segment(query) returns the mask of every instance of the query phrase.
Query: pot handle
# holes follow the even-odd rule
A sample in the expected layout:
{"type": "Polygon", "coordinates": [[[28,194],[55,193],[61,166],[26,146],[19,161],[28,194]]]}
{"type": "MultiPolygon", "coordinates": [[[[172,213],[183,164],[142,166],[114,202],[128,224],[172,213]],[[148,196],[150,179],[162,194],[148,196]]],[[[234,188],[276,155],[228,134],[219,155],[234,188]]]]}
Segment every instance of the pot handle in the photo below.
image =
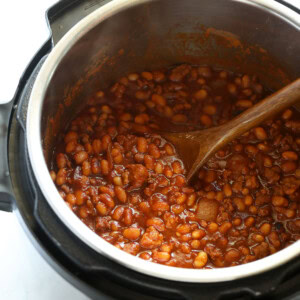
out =
{"type": "Polygon", "coordinates": [[[21,77],[13,99],[9,102],[0,106],[0,210],[10,212],[14,209],[15,199],[10,176],[9,165],[9,151],[8,153],[9,145],[9,138],[10,120],[16,111],[17,116],[16,117],[24,132],[25,131],[26,117],[26,109],[22,109],[19,99],[21,98],[25,98],[24,94],[28,97],[29,93],[27,88],[28,84],[32,85],[32,81],[28,82],[28,77],[33,73],[36,75],[44,60],[40,57],[44,57],[51,49],[51,44],[49,39],[39,50],[30,62],[21,77]]]}
{"type": "Polygon", "coordinates": [[[13,203],[14,197],[13,195],[11,182],[9,173],[8,162],[8,140],[9,122],[13,104],[13,100],[8,103],[0,105],[0,154],[1,152],[0,161],[0,210],[11,212],[13,207],[13,203]]]}
{"type": "Polygon", "coordinates": [[[82,19],[100,7],[113,0],[85,0],[81,1],[75,0],[62,0],[57,3],[48,9],[46,13],[46,17],[48,24],[49,28],[51,32],[52,45],[55,46],[62,37],[76,24],[82,19]]]}

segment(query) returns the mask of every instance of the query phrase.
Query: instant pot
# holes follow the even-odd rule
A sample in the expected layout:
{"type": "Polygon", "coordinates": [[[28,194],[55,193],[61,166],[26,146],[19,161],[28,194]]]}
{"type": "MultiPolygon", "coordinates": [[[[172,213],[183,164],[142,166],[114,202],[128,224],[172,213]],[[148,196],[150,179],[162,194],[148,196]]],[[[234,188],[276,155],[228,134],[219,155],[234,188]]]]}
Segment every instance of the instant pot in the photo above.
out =
{"type": "Polygon", "coordinates": [[[0,209],[14,211],[34,244],[43,256],[60,274],[93,299],[105,298],[130,299],[292,299],[300,295],[300,241],[279,252],[263,259],[237,267],[209,270],[195,270],[174,268],[151,263],[132,256],[108,244],[87,228],[67,207],[61,199],[48,173],[47,165],[50,161],[54,143],[73,116],[81,109],[89,93],[108,85],[121,75],[129,71],[137,71],[185,62],[200,64],[206,63],[239,72],[258,74],[262,82],[272,89],[277,89],[289,81],[299,77],[300,54],[300,19],[299,10],[280,1],[260,0],[109,0],[79,1],[64,0],[59,2],[48,10],[47,19],[51,33],[50,37],[33,58],[21,78],[13,100],[7,104],[0,106],[1,126],[0,144],[2,151],[0,163],[1,174],[0,189],[0,209]]]}

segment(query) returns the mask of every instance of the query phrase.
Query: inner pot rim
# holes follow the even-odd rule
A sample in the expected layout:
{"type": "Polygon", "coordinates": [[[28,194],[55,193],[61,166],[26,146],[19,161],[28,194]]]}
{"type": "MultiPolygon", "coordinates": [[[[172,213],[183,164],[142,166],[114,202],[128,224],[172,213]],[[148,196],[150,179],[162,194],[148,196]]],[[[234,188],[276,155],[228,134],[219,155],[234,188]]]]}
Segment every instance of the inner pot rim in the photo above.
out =
{"type": "MultiPolygon", "coordinates": [[[[43,101],[48,87],[52,77],[57,67],[63,58],[77,41],[93,28],[101,22],[119,12],[136,5],[154,1],[156,0],[120,0],[118,1],[113,1],[101,7],[86,17],[73,27],[58,43],[50,53],[43,65],[34,84],[28,107],[26,139],[30,159],[35,176],[45,198],[55,213],[59,218],[80,240],[100,254],[105,256],[131,269],[145,274],[164,279],[185,282],[217,282],[228,281],[253,275],[269,270],[289,261],[300,253],[300,240],[284,249],[276,253],[259,260],[242,265],[217,269],[196,269],[176,268],[149,262],[127,253],[110,244],[100,237],[86,226],[65,204],[58,192],[50,176],[43,153],[41,132],[42,108],[43,101]]],[[[282,5],[278,3],[270,3],[264,0],[233,0],[259,7],[268,8],[282,15],[290,21],[296,21],[293,12],[282,5]]]]}

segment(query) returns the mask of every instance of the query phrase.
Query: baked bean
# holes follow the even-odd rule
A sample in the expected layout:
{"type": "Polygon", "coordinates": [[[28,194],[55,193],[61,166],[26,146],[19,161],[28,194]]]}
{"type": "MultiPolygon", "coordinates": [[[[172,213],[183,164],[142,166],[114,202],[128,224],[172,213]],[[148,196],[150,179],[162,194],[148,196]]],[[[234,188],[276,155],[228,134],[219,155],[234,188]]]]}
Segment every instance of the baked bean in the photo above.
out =
{"type": "Polygon", "coordinates": [[[66,199],[66,200],[69,204],[74,205],[76,204],[76,198],[74,194],[67,194],[66,199]]]}
{"type": "Polygon", "coordinates": [[[206,265],[208,260],[208,256],[207,256],[206,252],[202,251],[200,251],[197,255],[195,259],[193,264],[195,268],[202,268],[206,265]]]}
{"type": "Polygon", "coordinates": [[[151,100],[156,104],[160,106],[165,106],[167,104],[166,99],[162,96],[157,94],[153,94],[151,100]]]}
{"type": "Polygon", "coordinates": [[[264,155],[263,163],[265,167],[271,167],[273,166],[273,162],[271,157],[266,155],[265,157],[264,155]]]}
{"type": "Polygon", "coordinates": [[[122,217],[124,213],[124,207],[122,206],[118,206],[118,208],[117,206],[113,212],[112,217],[115,220],[119,221],[122,217]]]}
{"type": "Polygon", "coordinates": [[[123,220],[124,224],[128,226],[132,224],[133,220],[132,212],[130,208],[126,208],[124,209],[123,220]]]}
{"type": "Polygon", "coordinates": [[[242,109],[246,109],[252,107],[253,105],[252,101],[248,100],[239,100],[236,102],[236,106],[242,108],[242,109]]]}
{"type": "Polygon", "coordinates": [[[109,208],[113,208],[115,205],[114,201],[110,195],[106,194],[100,194],[99,196],[99,200],[105,203],[109,208]]]}
{"type": "Polygon", "coordinates": [[[139,77],[140,76],[136,73],[132,73],[128,75],[128,79],[131,81],[136,81],[139,77]]]}
{"type": "Polygon", "coordinates": [[[256,242],[260,243],[264,241],[264,237],[262,235],[258,234],[254,234],[252,237],[252,239],[256,242]]]}
{"type": "Polygon", "coordinates": [[[265,223],[261,225],[260,228],[260,232],[265,236],[269,235],[269,234],[271,231],[271,225],[267,223],[265,223]]]}
{"type": "Polygon", "coordinates": [[[100,202],[96,205],[96,208],[99,214],[103,216],[107,215],[108,213],[108,209],[104,203],[100,202]]]}
{"type": "Polygon", "coordinates": [[[216,106],[214,105],[205,105],[203,108],[204,113],[208,115],[212,115],[211,116],[216,114],[217,110],[216,106]]]}
{"type": "Polygon", "coordinates": [[[184,206],[179,204],[174,204],[176,205],[172,205],[171,209],[173,213],[177,215],[181,214],[184,210],[184,206]]]}
{"type": "Polygon", "coordinates": [[[144,78],[149,81],[153,80],[153,76],[152,73],[148,72],[142,72],[141,74],[143,78],[144,78]]]}
{"type": "Polygon", "coordinates": [[[210,78],[212,76],[212,72],[210,68],[208,67],[199,67],[198,70],[198,74],[201,76],[206,78],[210,78]]]}
{"type": "Polygon", "coordinates": [[[70,141],[75,140],[75,142],[78,138],[78,133],[73,131],[70,131],[65,135],[64,140],[65,144],[69,143],[70,141]]]}
{"type": "Polygon", "coordinates": [[[156,145],[152,143],[153,144],[149,144],[148,149],[148,153],[153,157],[157,159],[160,158],[160,154],[161,155],[159,150],[157,146],[156,145]]]}
{"type": "Polygon", "coordinates": [[[287,120],[289,120],[292,116],[293,113],[291,109],[288,109],[284,111],[282,115],[282,119],[287,120]]]}
{"type": "Polygon", "coordinates": [[[241,218],[237,218],[233,219],[233,222],[232,222],[234,226],[240,226],[242,222],[241,218]]]}
{"type": "Polygon", "coordinates": [[[208,170],[205,177],[205,182],[210,183],[216,180],[216,172],[212,170],[208,170]]]}
{"type": "Polygon", "coordinates": [[[104,113],[108,114],[112,113],[112,112],[111,108],[107,105],[103,105],[101,108],[101,111],[104,113]]]}
{"type": "Polygon", "coordinates": [[[69,141],[66,145],[65,149],[66,153],[69,153],[67,154],[74,152],[76,149],[77,144],[76,140],[73,140],[69,141]]]}
{"type": "Polygon", "coordinates": [[[107,151],[108,148],[111,143],[111,137],[108,135],[104,135],[102,138],[101,143],[102,141],[102,149],[105,151],[107,151]]]}
{"type": "Polygon", "coordinates": [[[201,229],[198,229],[192,232],[192,238],[195,239],[201,239],[206,235],[205,231],[201,229]]]}
{"type": "Polygon", "coordinates": [[[123,202],[124,204],[127,200],[127,197],[126,192],[122,187],[118,186],[116,186],[115,189],[115,193],[119,201],[123,202]]]}
{"type": "Polygon", "coordinates": [[[115,186],[122,186],[123,185],[122,178],[119,176],[117,176],[113,178],[113,182],[115,186]]]}
{"type": "Polygon", "coordinates": [[[77,190],[76,192],[75,190],[76,204],[77,205],[83,205],[86,200],[86,194],[81,190],[77,190]]]}
{"type": "Polygon", "coordinates": [[[166,143],[164,147],[165,152],[166,150],[167,155],[171,156],[175,154],[173,153],[175,153],[173,148],[170,144],[166,143]]]}
{"type": "Polygon", "coordinates": [[[267,135],[265,131],[262,127],[257,127],[255,128],[254,129],[254,133],[257,138],[257,139],[261,140],[265,140],[267,139],[267,135]]]}
{"type": "Polygon", "coordinates": [[[256,155],[258,152],[258,150],[255,146],[251,145],[247,145],[245,148],[245,149],[248,153],[252,155],[256,155]]]}
{"type": "Polygon", "coordinates": [[[172,164],[173,172],[176,174],[181,174],[183,172],[181,164],[179,161],[174,161],[172,164]]]}
{"type": "Polygon", "coordinates": [[[186,115],[182,114],[177,114],[172,117],[172,121],[176,123],[183,123],[187,122],[187,118],[186,115]]]}
{"type": "Polygon", "coordinates": [[[164,81],[165,79],[165,74],[162,72],[158,71],[154,71],[153,73],[152,71],[154,81],[159,82],[159,83],[164,81]]]}
{"type": "Polygon", "coordinates": [[[244,88],[249,88],[250,86],[251,81],[249,76],[248,75],[244,75],[243,77],[242,75],[242,84],[244,88]]]}
{"type": "Polygon", "coordinates": [[[239,198],[235,197],[233,200],[233,201],[237,208],[237,210],[242,212],[245,211],[245,204],[241,198],[239,198]]]}
{"type": "Polygon", "coordinates": [[[91,165],[87,160],[83,162],[82,167],[82,171],[83,175],[88,176],[91,174],[91,165]]]}
{"type": "Polygon", "coordinates": [[[57,166],[59,169],[64,168],[67,166],[67,160],[66,156],[62,153],[58,153],[60,154],[57,154],[56,158],[56,162],[57,166]]]}
{"type": "Polygon", "coordinates": [[[231,229],[232,225],[232,224],[228,222],[224,222],[226,223],[221,224],[219,228],[219,231],[223,234],[224,234],[229,230],[231,229]]]}
{"type": "Polygon", "coordinates": [[[207,268],[233,266],[253,261],[276,252],[297,240],[300,225],[297,219],[299,215],[298,199],[300,183],[299,155],[300,151],[300,130],[299,113],[292,108],[287,109],[277,118],[269,120],[245,133],[221,149],[204,164],[189,184],[186,179],[184,166],[173,145],[153,132],[163,130],[180,131],[182,126],[191,131],[224,124],[242,111],[254,105],[267,94],[257,77],[246,74],[237,75],[223,70],[215,70],[207,66],[197,67],[184,64],[162,71],[131,73],[122,77],[109,89],[98,90],[88,101],[87,107],[72,122],[54,154],[50,175],[57,187],[62,198],[73,212],[103,239],[126,252],[160,264],[192,268],[207,268]]]}
{"type": "Polygon", "coordinates": [[[109,165],[107,160],[103,159],[103,161],[102,159],[100,163],[101,167],[101,173],[104,175],[108,175],[109,171],[109,165]]]}
{"type": "Polygon", "coordinates": [[[294,161],[298,160],[298,157],[297,153],[296,153],[293,151],[286,151],[282,153],[282,157],[287,160],[294,160],[294,161]]]}
{"type": "Polygon", "coordinates": [[[50,175],[52,180],[55,182],[56,178],[56,173],[52,170],[51,172],[50,170],[50,175]]]}
{"type": "Polygon", "coordinates": [[[151,255],[150,254],[146,252],[143,252],[139,254],[139,257],[145,260],[150,260],[151,259],[151,255]]]}
{"type": "Polygon", "coordinates": [[[192,194],[188,196],[186,203],[188,207],[190,207],[194,205],[196,200],[196,195],[197,194],[193,193],[192,194]]]}
{"type": "Polygon", "coordinates": [[[171,257],[170,254],[171,253],[165,252],[153,252],[153,256],[152,254],[153,259],[154,259],[161,263],[164,262],[165,262],[169,261],[171,257]]]}
{"type": "MultiPolygon", "coordinates": [[[[92,158],[92,160],[90,164],[91,170],[93,174],[99,174],[100,172],[100,167],[99,160],[96,158],[92,158]]],[[[85,162],[83,164],[87,162],[85,160],[85,162]]],[[[83,174],[87,176],[89,175],[83,174]]],[[[83,166],[82,167],[83,169],[83,166]]]]}
{"type": "Polygon", "coordinates": [[[287,207],[288,205],[288,201],[285,197],[279,196],[273,196],[272,199],[272,204],[275,206],[277,206],[282,207],[280,206],[287,207]]]}
{"type": "Polygon", "coordinates": [[[201,85],[205,85],[206,84],[206,80],[203,78],[199,78],[197,81],[197,83],[201,85]]]}
{"type": "Polygon", "coordinates": [[[250,216],[246,218],[244,222],[245,226],[249,227],[253,226],[254,222],[255,224],[255,219],[251,216],[250,216]]]}
{"type": "Polygon", "coordinates": [[[137,150],[142,153],[148,152],[147,151],[148,145],[146,139],[142,137],[139,137],[137,140],[137,150]]]}
{"type": "Polygon", "coordinates": [[[93,149],[91,144],[87,142],[87,143],[84,144],[84,147],[85,151],[89,154],[87,155],[91,155],[93,153],[93,149]]]}
{"type": "Polygon", "coordinates": [[[163,220],[162,220],[159,218],[156,217],[154,218],[147,219],[146,223],[147,227],[153,226],[155,229],[161,232],[163,232],[165,230],[165,226],[163,220]]]}
{"type": "Polygon", "coordinates": [[[64,168],[63,168],[59,169],[59,170],[56,177],[56,184],[59,186],[63,185],[66,182],[67,178],[67,170],[64,168]]]}
{"type": "Polygon", "coordinates": [[[141,232],[139,228],[132,227],[124,229],[123,234],[124,237],[131,240],[135,240],[138,239],[141,233],[141,232]]]}
{"type": "Polygon", "coordinates": [[[132,120],[132,115],[128,113],[124,113],[120,116],[120,120],[123,121],[127,122],[128,121],[132,120]]]}
{"type": "Polygon", "coordinates": [[[217,224],[213,222],[209,224],[207,230],[211,233],[213,233],[217,231],[218,229],[218,224],[217,224]]]}
{"type": "Polygon", "coordinates": [[[244,201],[244,202],[246,206],[250,206],[253,202],[253,200],[252,196],[249,195],[245,196],[244,201]]]}
{"type": "Polygon", "coordinates": [[[148,99],[150,95],[149,92],[145,91],[142,91],[140,90],[135,93],[135,97],[139,100],[146,100],[148,99]]]}
{"type": "Polygon", "coordinates": [[[153,170],[154,168],[154,159],[153,157],[149,155],[145,155],[144,158],[145,165],[147,169],[153,170]]]}
{"type": "Polygon", "coordinates": [[[159,174],[163,173],[164,169],[164,167],[162,163],[161,162],[157,162],[155,165],[154,169],[157,174],[159,174]]]}
{"type": "Polygon", "coordinates": [[[227,263],[231,263],[235,261],[239,261],[239,260],[241,256],[240,252],[236,249],[232,249],[227,252],[226,252],[225,256],[225,260],[227,263]]]}
{"type": "Polygon", "coordinates": [[[297,166],[295,162],[293,161],[289,161],[285,162],[281,164],[281,168],[284,173],[293,173],[297,168],[297,166]]]}
{"type": "Polygon", "coordinates": [[[115,195],[115,194],[112,188],[110,188],[106,186],[100,186],[99,188],[99,192],[101,193],[111,195],[109,196],[114,197],[115,195]]]}
{"type": "Polygon", "coordinates": [[[237,94],[237,86],[235,84],[231,83],[230,82],[227,86],[227,88],[230,94],[235,95],[237,94]]]}
{"type": "Polygon", "coordinates": [[[92,146],[93,150],[95,154],[99,154],[100,153],[102,149],[101,148],[101,141],[99,139],[95,139],[94,141],[93,139],[92,146]]]}
{"type": "Polygon", "coordinates": [[[163,111],[164,115],[168,118],[172,118],[172,117],[174,114],[174,112],[172,108],[168,106],[165,106],[163,111]]]}
{"type": "Polygon", "coordinates": [[[224,195],[227,197],[230,197],[232,194],[232,190],[230,185],[229,184],[225,184],[223,188],[224,195]]]}
{"type": "Polygon", "coordinates": [[[135,117],[135,123],[140,124],[144,124],[148,123],[150,119],[149,118],[148,114],[142,113],[144,114],[140,114],[135,117]]]}
{"type": "Polygon", "coordinates": [[[88,157],[88,153],[85,151],[80,151],[78,152],[74,155],[74,159],[76,163],[77,164],[79,165],[83,163],[88,157]]]}
{"type": "Polygon", "coordinates": [[[201,100],[201,101],[206,99],[208,97],[208,93],[205,89],[201,89],[197,91],[194,96],[197,100],[201,100]]]}
{"type": "Polygon", "coordinates": [[[87,207],[83,206],[81,208],[80,206],[79,212],[79,216],[84,219],[88,217],[88,212],[87,207]]]}
{"type": "Polygon", "coordinates": [[[248,211],[252,214],[257,214],[257,207],[256,207],[252,205],[251,205],[248,210],[250,210],[248,211]]]}

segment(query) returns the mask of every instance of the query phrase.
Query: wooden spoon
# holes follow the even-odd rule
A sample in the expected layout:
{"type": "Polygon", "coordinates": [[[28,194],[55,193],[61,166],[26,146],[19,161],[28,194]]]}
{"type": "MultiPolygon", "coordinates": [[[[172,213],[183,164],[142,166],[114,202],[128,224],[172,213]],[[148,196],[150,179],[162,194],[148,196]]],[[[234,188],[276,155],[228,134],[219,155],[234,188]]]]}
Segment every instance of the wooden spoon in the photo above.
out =
{"type": "Polygon", "coordinates": [[[174,133],[170,132],[159,132],[159,134],[174,144],[179,156],[183,162],[188,173],[187,178],[188,182],[195,173],[207,160],[210,156],[222,148],[227,144],[239,136],[268,119],[273,117],[281,111],[300,100],[300,77],[298,79],[263,100],[259,102],[230,121],[222,125],[203,130],[174,133]]]}

